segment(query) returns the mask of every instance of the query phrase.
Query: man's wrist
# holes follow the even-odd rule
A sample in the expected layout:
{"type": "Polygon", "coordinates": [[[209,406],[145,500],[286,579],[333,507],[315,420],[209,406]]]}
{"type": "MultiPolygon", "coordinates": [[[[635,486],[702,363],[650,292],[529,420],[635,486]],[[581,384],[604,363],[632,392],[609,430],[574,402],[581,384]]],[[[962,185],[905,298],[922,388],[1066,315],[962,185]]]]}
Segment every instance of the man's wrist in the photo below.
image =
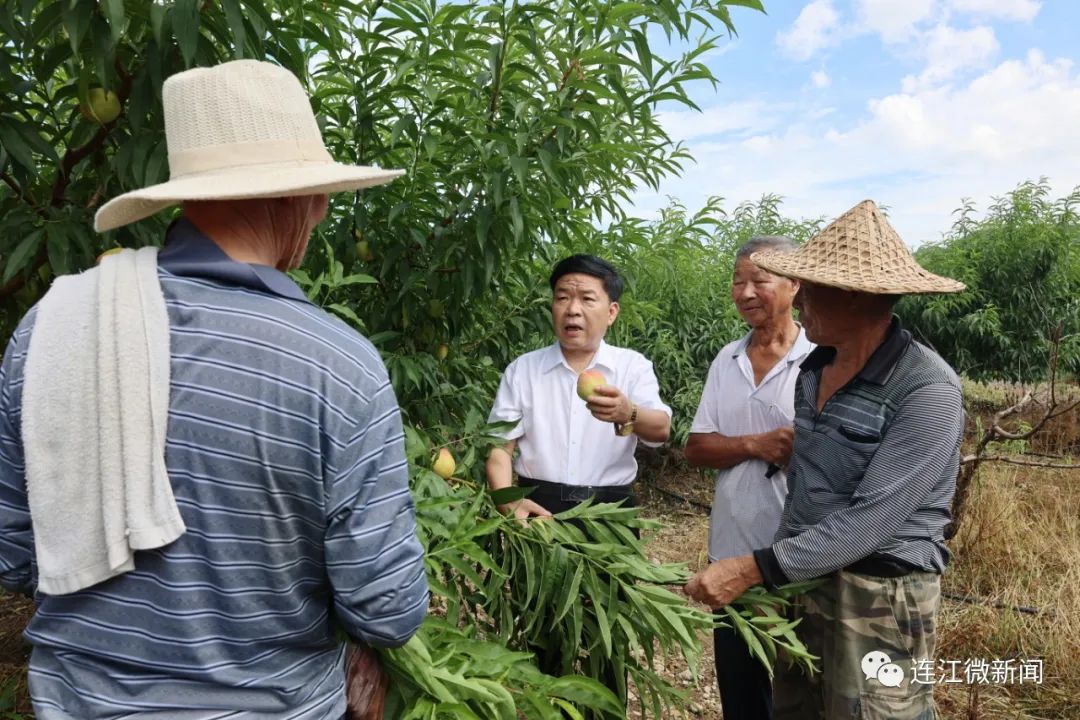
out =
{"type": "Polygon", "coordinates": [[[638,413],[638,409],[636,405],[631,402],[631,409],[627,421],[623,423],[617,422],[613,423],[616,435],[623,436],[628,436],[636,431],[634,427],[638,413]]]}
{"type": "Polygon", "coordinates": [[[742,575],[748,587],[756,585],[763,584],[764,580],[754,555],[750,554],[742,557],[742,575]]]}
{"type": "Polygon", "coordinates": [[[758,450],[757,435],[755,434],[742,435],[743,447],[743,454],[749,459],[753,459],[758,458],[758,450]]]}

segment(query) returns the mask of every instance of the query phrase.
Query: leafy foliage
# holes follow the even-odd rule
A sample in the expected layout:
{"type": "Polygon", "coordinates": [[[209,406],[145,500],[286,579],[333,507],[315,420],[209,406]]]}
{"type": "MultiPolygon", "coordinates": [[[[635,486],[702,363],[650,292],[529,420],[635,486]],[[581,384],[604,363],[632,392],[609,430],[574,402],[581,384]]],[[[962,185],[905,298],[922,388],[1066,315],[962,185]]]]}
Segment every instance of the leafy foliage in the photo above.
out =
{"type": "Polygon", "coordinates": [[[978,380],[1001,379],[1024,382],[1043,379],[1055,336],[1061,335],[1060,369],[1074,374],[1080,371],[1080,221],[1080,188],[1065,198],[1052,202],[1047,182],[1025,182],[992,205],[983,221],[976,220],[974,204],[967,202],[956,212],[958,217],[951,231],[940,244],[920,247],[915,255],[925,268],[966,282],[968,291],[954,295],[905,298],[897,309],[905,322],[937,349],[959,372],[978,380]]]}
{"type": "MultiPolygon", "coordinates": [[[[477,450],[500,442],[479,419],[455,444],[465,448],[460,476],[449,483],[422,466],[429,464],[432,439],[413,428],[407,430],[406,452],[416,469],[414,480],[420,534],[426,548],[429,580],[440,601],[441,615],[451,626],[468,628],[469,638],[496,638],[510,648],[537,653],[536,663],[552,676],[581,673],[590,678],[612,678],[618,684],[619,718],[627,694],[623,676],[628,674],[651,717],[664,717],[664,708],[681,702],[682,697],[654,668],[656,660],[680,654],[696,672],[700,650],[696,632],[713,627],[713,616],[690,606],[670,589],[690,580],[684,565],[651,563],[631,528],[647,533],[659,524],[639,517],[639,510],[608,505],[582,506],[556,516],[556,520],[520,524],[499,514],[494,506],[524,496],[523,488],[508,488],[491,496],[478,476],[484,453],[477,450]]],[[[794,586],[774,596],[756,588],[732,605],[736,615],[726,620],[759,637],[763,663],[774,665],[779,649],[811,671],[814,663],[790,625],[766,628],[750,618],[775,613],[800,587],[794,586]]],[[[531,709],[541,702],[541,687],[550,677],[522,687],[507,685],[513,696],[531,709]]],[[[489,667],[460,661],[462,669],[488,677],[489,667]]],[[[383,654],[393,666],[399,650],[383,654]]],[[[436,704],[435,709],[453,714],[453,707],[436,704]]],[[[467,642],[463,653],[479,652],[467,642]]],[[[520,677],[509,671],[502,681],[520,677]]],[[[589,706],[602,711],[603,704],[589,706]]]]}

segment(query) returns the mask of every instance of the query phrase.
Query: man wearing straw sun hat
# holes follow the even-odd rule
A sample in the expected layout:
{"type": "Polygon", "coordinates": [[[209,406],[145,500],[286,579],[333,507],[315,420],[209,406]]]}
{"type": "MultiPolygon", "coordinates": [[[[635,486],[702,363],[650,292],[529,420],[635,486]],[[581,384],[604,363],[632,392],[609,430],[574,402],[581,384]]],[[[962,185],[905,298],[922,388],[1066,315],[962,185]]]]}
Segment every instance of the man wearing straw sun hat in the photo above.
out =
{"type": "Polygon", "coordinates": [[[864,201],[828,226],[799,250],[790,253],[758,252],[750,258],[766,271],[802,282],[797,305],[808,338],[820,346],[804,359],[795,389],[795,439],[788,474],[789,486],[780,528],[773,543],[744,556],[721,559],[696,575],[687,586],[688,595],[715,607],[726,605],[755,583],[774,588],[787,582],[822,578],[822,584],[799,599],[800,635],[812,653],[821,658],[822,672],[811,679],[778,665],[774,686],[775,718],[879,718],[931,720],[934,716],[932,684],[919,683],[912,669],[921,661],[934,662],[935,622],[940,596],[940,577],[950,557],[943,540],[956,480],[964,416],[958,377],[936,353],[914,340],[891,313],[896,300],[904,294],[960,292],[963,284],[924,271],[873,202],[864,201]]]}
{"type": "Polygon", "coordinates": [[[127,716],[334,719],[345,716],[345,648],[336,629],[372,646],[399,646],[415,633],[427,611],[428,591],[408,481],[399,408],[379,354],[367,340],[310,302],[284,272],[300,265],[312,230],[326,215],[329,193],[356,190],[390,181],[401,172],[335,163],[324,147],[308,98],[296,77],[278,65],[248,60],[186,71],[167,79],[162,90],[171,177],[168,182],[122,194],[99,209],[94,226],[106,232],[182,203],[184,213],[168,228],[163,249],[128,250],[102,258],[97,268],[58,280],[15,330],[0,367],[0,582],[10,590],[36,594],[37,608],[25,634],[33,647],[28,679],[36,715],[41,720],[127,716]]]}

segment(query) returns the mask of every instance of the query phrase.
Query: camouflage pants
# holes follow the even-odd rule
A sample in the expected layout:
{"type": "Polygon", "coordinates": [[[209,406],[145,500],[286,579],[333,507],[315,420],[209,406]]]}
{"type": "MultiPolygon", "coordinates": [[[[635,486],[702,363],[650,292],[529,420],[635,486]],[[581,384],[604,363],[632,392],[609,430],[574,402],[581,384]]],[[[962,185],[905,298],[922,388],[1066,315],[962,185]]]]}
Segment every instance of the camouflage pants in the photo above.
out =
{"type": "Polygon", "coordinates": [[[774,686],[774,720],[935,720],[933,685],[912,682],[914,660],[932,660],[935,642],[935,620],[940,598],[940,578],[937,574],[918,572],[897,578],[882,578],[842,571],[830,576],[823,585],[800,597],[793,612],[804,619],[796,631],[812,653],[820,658],[821,672],[810,679],[802,672],[778,662],[774,686]]]}

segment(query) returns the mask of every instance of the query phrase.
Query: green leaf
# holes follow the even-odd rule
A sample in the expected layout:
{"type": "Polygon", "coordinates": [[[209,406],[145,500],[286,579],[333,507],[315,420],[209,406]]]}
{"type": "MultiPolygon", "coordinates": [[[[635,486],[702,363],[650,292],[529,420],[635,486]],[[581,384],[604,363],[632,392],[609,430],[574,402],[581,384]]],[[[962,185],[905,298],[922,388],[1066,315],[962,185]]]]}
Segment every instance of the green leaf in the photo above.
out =
{"type": "Polygon", "coordinates": [[[361,329],[364,327],[363,321],[358,317],[353,309],[341,303],[331,303],[327,308],[348,321],[356,328],[361,329]]]}
{"type": "Polygon", "coordinates": [[[0,144],[13,159],[32,173],[37,173],[37,165],[32,154],[20,134],[7,118],[2,118],[0,122],[0,144]]]}
{"type": "Polygon", "coordinates": [[[584,720],[584,715],[572,704],[560,698],[554,698],[553,700],[571,720],[584,720]]]}
{"type": "Polygon", "coordinates": [[[2,281],[5,284],[17,274],[28,266],[31,260],[36,254],[43,239],[43,229],[39,228],[30,232],[16,247],[7,260],[2,281]]]}
{"type": "Polygon", "coordinates": [[[150,5],[149,10],[150,22],[152,31],[156,44],[160,46],[164,44],[164,27],[168,12],[168,8],[155,2],[150,5]]]}
{"type": "Polygon", "coordinates": [[[523,499],[531,492],[532,488],[521,486],[509,486],[495,490],[490,490],[489,493],[492,503],[496,505],[501,505],[517,501],[523,499]]]}
{"type": "Polygon", "coordinates": [[[95,6],[95,2],[71,2],[63,14],[62,23],[64,28],[67,32],[73,55],[79,56],[79,49],[90,23],[95,6]]]}
{"type": "Polygon", "coordinates": [[[526,181],[529,163],[528,158],[516,156],[509,157],[509,163],[517,178],[522,191],[527,191],[527,185],[526,181]]]}
{"type": "Polygon", "coordinates": [[[102,0],[102,7],[110,28],[113,46],[119,42],[123,35],[125,23],[125,19],[124,0],[102,0]]]}
{"type": "Polygon", "coordinates": [[[48,231],[46,244],[49,262],[55,275],[65,275],[71,273],[72,265],[70,261],[72,253],[71,244],[66,232],[67,228],[61,223],[51,224],[48,231]]]}
{"type": "Polygon", "coordinates": [[[750,649],[752,654],[761,662],[768,672],[770,679],[773,675],[773,668],[761,643],[757,636],[751,628],[746,619],[741,617],[736,610],[729,605],[724,608],[724,612],[729,618],[750,649]]]}
{"type": "Polygon", "coordinates": [[[578,594],[584,571],[583,565],[579,562],[575,568],[574,573],[568,586],[565,594],[561,598],[553,619],[553,623],[559,623],[567,613],[580,599],[578,594]]]}
{"type": "Polygon", "coordinates": [[[512,197],[510,200],[511,222],[513,230],[513,234],[514,238],[520,240],[524,234],[524,228],[522,215],[517,197],[512,197]]]}
{"type": "Polygon", "coordinates": [[[353,274],[340,279],[334,283],[335,287],[340,287],[359,284],[377,284],[378,280],[374,277],[364,274],[353,274]]]}
{"type": "Polygon", "coordinates": [[[547,691],[549,695],[565,699],[584,706],[619,716],[624,714],[625,710],[610,690],[591,678],[567,676],[556,679],[548,686],[547,691]]]}
{"type": "Polygon", "coordinates": [[[765,12],[764,6],[760,0],[724,0],[724,5],[741,6],[757,10],[761,12],[765,12]]]}
{"type": "Polygon", "coordinates": [[[234,44],[234,51],[233,55],[235,59],[242,59],[245,55],[246,29],[242,12],[239,4],[239,0],[222,0],[222,4],[230,30],[233,36],[234,44]]]}
{"type": "Polygon", "coordinates": [[[200,0],[176,0],[170,14],[175,36],[185,63],[185,67],[191,67],[199,41],[200,13],[200,0]]]}

